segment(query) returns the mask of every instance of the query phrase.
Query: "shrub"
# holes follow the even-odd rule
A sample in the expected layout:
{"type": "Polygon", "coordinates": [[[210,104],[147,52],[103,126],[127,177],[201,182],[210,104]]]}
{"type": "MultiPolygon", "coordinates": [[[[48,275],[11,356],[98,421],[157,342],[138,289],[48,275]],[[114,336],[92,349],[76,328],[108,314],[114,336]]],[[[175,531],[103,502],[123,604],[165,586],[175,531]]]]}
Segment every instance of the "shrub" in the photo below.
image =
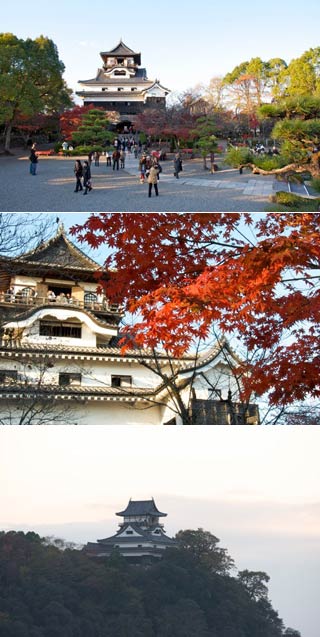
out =
{"type": "Polygon", "coordinates": [[[81,155],[88,155],[90,151],[91,152],[96,152],[96,151],[101,153],[105,150],[102,146],[96,145],[94,146],[77,146],[73,151],[69,151],[72,156],[81,155]]]}
{"type": "Polygon", "coordinates": [[[311,181],[311,186],[316,192],[320,192],[320,178],[313,178],[311,181]]]}
{"type": "Polygon", "coordinates": [[[258,156],[254,157],[254,164],[260,168],[267,171],[277,169],[282,167],[286,165],[286,162],[283,157],[279,156],[270,157],[266,156],[258,156]]]}
{"type": "Polygon", "coordinates": [[[240,148],[230,147],[226,153],[225,162],[235,168],[238,168],[241,164],[251,163],[255,160],[251,150],[249,148],[245,147],[240,148]]]}
{"type": "Polygon", "coordinates": [[[298,211],[318,211],[320,204],[320,198],[312,199],[301,197],[292,193],[280,191],[275,194],[274,199],[275,202],[292,210],[298,211]]]}

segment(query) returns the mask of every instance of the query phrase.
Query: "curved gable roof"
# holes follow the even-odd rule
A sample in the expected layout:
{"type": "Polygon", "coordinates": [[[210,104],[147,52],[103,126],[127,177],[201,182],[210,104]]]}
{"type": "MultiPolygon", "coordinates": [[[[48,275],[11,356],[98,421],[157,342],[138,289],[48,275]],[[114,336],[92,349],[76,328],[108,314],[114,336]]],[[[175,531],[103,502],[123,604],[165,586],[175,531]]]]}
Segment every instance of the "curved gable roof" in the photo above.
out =
{"type": "Polygon", "coordinates": [[[54,237],[42,243],[34,249],[14,260],[17,262],[39,264],[72,268],[95,271],[101,268],[95,261],[88,257],[68,239],[62,226],[54,237]]]}
{"type": "Polygon", "coordinates": [[[130,500],[125,510],[116,513],[117,516],[135,516],[150,515],[160,517],[165,517],[168,515],[165,513],[163,513],[158,510],[152,497],[152,500],[135,501],[130,499],[130,500]]]}

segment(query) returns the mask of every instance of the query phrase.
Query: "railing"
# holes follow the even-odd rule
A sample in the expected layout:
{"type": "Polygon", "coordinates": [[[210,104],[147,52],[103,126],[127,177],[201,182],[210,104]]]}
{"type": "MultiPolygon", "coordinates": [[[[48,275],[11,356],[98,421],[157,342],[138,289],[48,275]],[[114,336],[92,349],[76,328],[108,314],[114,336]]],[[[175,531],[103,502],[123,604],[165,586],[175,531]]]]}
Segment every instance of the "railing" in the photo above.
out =
{"type": "Polygon", "coordinates": [[[123,313],[123,308],[119,305],[110,303],[106,298],[101,301],[81,301],[73,297],[68,298],[68,297],[58,296],[55,298],[42,297],[29,295],[25,296],[18,293],[16,294],[5,293],[0,296],[0,304],[9,307],[15,306],[32,307],[38,307],[51,305],[54,307],[70,307],[89,310],[95,312],[101,312],[119,314],[123,313]]]}

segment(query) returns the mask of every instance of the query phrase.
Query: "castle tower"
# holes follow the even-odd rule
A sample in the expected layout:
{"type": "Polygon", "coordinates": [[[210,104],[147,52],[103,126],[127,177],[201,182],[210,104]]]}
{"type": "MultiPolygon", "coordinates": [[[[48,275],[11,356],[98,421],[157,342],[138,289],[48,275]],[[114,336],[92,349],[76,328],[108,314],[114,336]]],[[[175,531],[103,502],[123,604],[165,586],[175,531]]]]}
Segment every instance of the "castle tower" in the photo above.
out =
{"type": "Polygon", "coordinates": [[[122,511],[115,514],[124,518],[120,524],[118,532],[115,535],[108,538],[97,540],[97,543],[88,543],[83,550],[89,555],[95,557],[108,557],[117,549],[122,556],[132,562],[138,562],[148,560],[152,560],[161,558],[165,549],[176,545],[176,541],[166,535],[163,525],[159,521],[159,519],[168,515],[159,511],[156,506],[153,498],[149,500],[130,500],[127,507],[122,511]]]}
{"type": "Polygon", "coordinates": [[[141,67],[141,54],[135,52],[120,40],[117,46],[110,50],[99,53],[103,61],[102,68],[98,69],[96,78],[79,81],[81,89],[75,93],[82,98],[84,106],[91,104],[97,107],[103,107],[106,111],[118,113],[120,122],[127,125],[134,124],[134,116],[148,108],[165,108],[166,98],[170,91],[160,84],[159,80],[148,80],[146,69],[141,67]]]}

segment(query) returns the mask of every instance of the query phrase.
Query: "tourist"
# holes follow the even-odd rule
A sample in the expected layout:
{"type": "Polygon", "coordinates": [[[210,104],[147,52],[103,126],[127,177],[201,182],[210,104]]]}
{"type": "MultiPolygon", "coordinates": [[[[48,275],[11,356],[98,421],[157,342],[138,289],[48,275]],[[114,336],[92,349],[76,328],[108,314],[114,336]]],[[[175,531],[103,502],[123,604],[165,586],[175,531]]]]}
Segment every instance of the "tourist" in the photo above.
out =
{"type": "Polygon", "coordinates": [[[98,167],[99,167],[99,163],[100,155],[99,151],[96,151],[94,154],[95,166],[98,167]]]}
{"type": "Polygon", "coordinates": [[[88,154],[88,163],[90,167],[92,163],[93,154],[94,156],[94,151],[90,151],[88,154]]]}
{"type": "Polygon", "coordinates": [[[105,153],[106,160],[106,164],[107,168],[109,165],[111,168],[111,157],[109,152],[107,150],[105,153]]]}
{"type": "Polygon", "coordinates": [[[91,170],[88,161],[84,161],[83,176],[83,183],[85,190],[83,194],[86,195],[89,189],[90,192],[92,190],[91,179],[91,170]]]}
{"type": "Polygon", "coordinates": [[[36,154],[36,147],[34,143],[31,149],[29,160],[30,160],[30,174],[34,176],[36,175],[36,171],[38,160],[38,158],[36,154]]]}
{"type": "Polygon", "coordinates": [[[68,150],[68,142],[64,141],[62,144],[62,149],[64,156],[67,156],[68,150]]]}
{"type": "Polygon", "coordinates": [[[82,191],[83,190],[82,186],[81,179],[83,175],[83,169],[82,164],[80,160],[76,160],[74,168],[74,171],[76,179],[76,186],[74,192],[82,191]]]}
{"type": "Polygon", "coordinates": [[[6,295],[6,301],[12,303],[15,301],[15,292],[13,287],[11,287],[7,290],[6,295]]]}
{"type": "Polygon", "coordinates": [[[125,166],[125,152],[126,151],[122,150],[120,152],[120,166],[123,170],[125,166]]]}
{"type": "Polygon", "coordinates": [[[119,170],[119,166],[120,152],[116,149],[115,149],[112,154],[113,164],[113,169],[114,171],[116,167],[117,170],[119,170]]]}
{"type": "Polygon", "coordinates": [[[47,293],[47,300],[50,302],[55,302],[56,300],[56,296],[54,292],[54,291],[49,289],[47,293]]]}
{"type": "Polygon", "coordinates": [[[182,170],[182,161],[180,155],[180,153],[176,153],[174,161],[174,175],[178,180],[179,178],[179,174],[182,170]]]}
{"type": "Polygon", "coordinates": [[[156,196],[158,196],[158,168],[157,164],[153,164],[150,168],[147,180],[148,182],[148,197],[151,197],[152,186],[153,184],[154,188],[156,196]]]}
{"type": "Polygon", "coordinates": [[[140,179],[140,183],[144,183],[146,174],[146,156],[147,155],[143,154],[140,159],[139,161],[140,179]]]}

